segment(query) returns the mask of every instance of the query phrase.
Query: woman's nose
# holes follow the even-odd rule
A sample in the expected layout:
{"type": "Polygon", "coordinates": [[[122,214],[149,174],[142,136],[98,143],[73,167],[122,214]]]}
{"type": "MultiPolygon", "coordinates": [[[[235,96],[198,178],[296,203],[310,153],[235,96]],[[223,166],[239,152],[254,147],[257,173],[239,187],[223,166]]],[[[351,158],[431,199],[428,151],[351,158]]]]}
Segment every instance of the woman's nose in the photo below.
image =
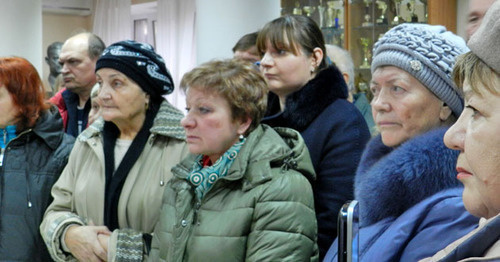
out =
{"type": "Polygon", "coordinates": [[[182,127],[186,129],[188,128],[192,128],[194,126],[194,122],[191,118],[189,114],[189,113],[181,119],[181,123],[180,121],[182,127]]]}
{"type": "Polygon", "coordinates": [[[111,97],[111,95],[108,89],[105,84],[101,84],[100,89],[99,87],[98,98],[101,100],[109,100],[111,97]]]}
{"type": "Polygon", "coordinates": [[[260,67],[262,67],[271,66],[273,61],[272,57],[267,53],[265,53],[260,62],[260,67]]]}
{"type": "Polygon", "coordinates": [[[373,98],[370,104],[372,108],[372,111],[377,112],[386,112],[390,110],[391,106],[388,97],[387,99],[387,95],[384,90],[380,90],[379,92],[380,93],[373,97],[373,98]]]}
{"type": "Polygon", "coordinates": [[[465,118],[464,113],[467,113],[464,111],[460,116],[458,120],[455,123],[455,124],[450,127],[445,134],[444,138],[444,142],[447,147],[451,149],[462,151],[464,150],[464,145],[466,133],[465,124],[465,118]]]}

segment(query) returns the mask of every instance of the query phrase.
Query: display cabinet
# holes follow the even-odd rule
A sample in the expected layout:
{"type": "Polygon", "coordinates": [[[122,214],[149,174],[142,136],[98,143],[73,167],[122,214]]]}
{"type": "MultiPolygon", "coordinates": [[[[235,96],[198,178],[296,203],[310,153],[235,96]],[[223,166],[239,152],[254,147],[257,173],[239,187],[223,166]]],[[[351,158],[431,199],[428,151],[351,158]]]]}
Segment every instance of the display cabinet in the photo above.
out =
{"type": "Polygon", "coordinates": [[[371,78],[370,68],[373,44],[391,28],[401,23],[409,22],[418,23],[438,24],[446,26],[448,30],[456,32],[456,0],[328,0],[281,0],[281,14],[297,14],[309,16],[320,26],[327,44],[333,44],[341,46],[350,51],[355,67],[355,82],[357,90],[363,92],[368,89],[368,84],[371,78]]]}

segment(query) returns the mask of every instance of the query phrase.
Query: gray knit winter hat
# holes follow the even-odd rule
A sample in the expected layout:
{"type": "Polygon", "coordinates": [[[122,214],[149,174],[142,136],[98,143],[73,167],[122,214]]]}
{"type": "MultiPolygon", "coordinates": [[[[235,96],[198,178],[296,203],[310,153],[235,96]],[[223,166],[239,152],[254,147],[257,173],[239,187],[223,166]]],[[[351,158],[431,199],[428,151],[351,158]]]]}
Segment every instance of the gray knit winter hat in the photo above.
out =
{"type": "Polygon", "coordinates": [[[395,66],[409,73],[418,80],[441,100],[447,104],[452,110],[455,116],[459,116],[463,109],[463,99],[455,87],[451,77],[453,67],[457,56],[468,51],[465,41],[442,26],[435,26],[423,24],[415,24],[406,23],[397,26],[388,31],[375,43],[373,51],[373,58],[371,68],[372,74],[379,66],[395,66]]]}
{"type": "Polygon", "coordinates": [[[478,30],[473,34],[467,44],[470,47],[471,51],[496,72],[500,75],[500,1],[496,1],[487,11],[478,30]]]}

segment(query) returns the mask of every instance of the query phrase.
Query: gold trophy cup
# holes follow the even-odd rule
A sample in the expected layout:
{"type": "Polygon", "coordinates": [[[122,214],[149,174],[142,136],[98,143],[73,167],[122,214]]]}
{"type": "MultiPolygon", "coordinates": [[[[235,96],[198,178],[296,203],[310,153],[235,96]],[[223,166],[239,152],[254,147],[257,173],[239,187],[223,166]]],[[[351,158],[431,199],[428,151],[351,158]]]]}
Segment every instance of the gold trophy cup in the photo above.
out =
{"type": "Polygon", "coordinates": [[[361,69],[369,69],[370,67],[371,52],[370,48],[371,44],[371,39],[362,37],[361,39],[360,37],[360,42],[362,47],[363,53],[363,61],[361,65],[360,66],[361,69]]]}

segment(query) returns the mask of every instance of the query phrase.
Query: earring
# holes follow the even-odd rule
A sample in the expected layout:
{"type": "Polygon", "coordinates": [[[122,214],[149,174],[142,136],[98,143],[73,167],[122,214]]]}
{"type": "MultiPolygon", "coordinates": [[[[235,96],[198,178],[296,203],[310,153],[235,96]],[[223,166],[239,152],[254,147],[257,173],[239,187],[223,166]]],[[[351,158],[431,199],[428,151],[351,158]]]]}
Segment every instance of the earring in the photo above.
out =
{"type": "Polygon", "coordinates": [[[310,68],[310,73],[313,74],[314,73],[316,69],[316,65],[313,65],[311,69],[310,68]]]}
{"type": "Polygon", "coordinates": [[[239,140],[240,142],[244,141],[245,137],[241,134],[239,136],[239,140]]]}

